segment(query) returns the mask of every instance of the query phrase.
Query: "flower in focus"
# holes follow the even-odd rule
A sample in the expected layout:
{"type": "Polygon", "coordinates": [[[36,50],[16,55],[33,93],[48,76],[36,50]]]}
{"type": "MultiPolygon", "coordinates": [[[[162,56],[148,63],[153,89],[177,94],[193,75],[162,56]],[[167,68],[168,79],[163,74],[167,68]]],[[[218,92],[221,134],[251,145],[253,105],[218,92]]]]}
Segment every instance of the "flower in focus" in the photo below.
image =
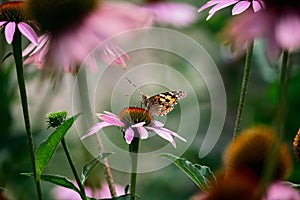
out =
{"type": "MultiPolygon", "coordinates": [[[[70,189],[60,186],[55,186],[52,190],[51,192],[55,200],[81,200],[80,195],[76,192],[70,189]]],[[[110,194],[108,185],[105,183],[100,186],[102,187],[95,190],[92,190],[90,187],[86,186],[85,187],[85,192],[88,197],[92,197],[96,199],[98,199],[111,198],[111,194],[110,194]]],[[[121,186],[117,184],[115,184],[115,185],[117,196],[120,196],[124,194],[124,187],[121,186]]],[[[77,185],[75,181],[72,181],[74,185],[77,185]]]]}
{"type": "MultiPolygon", "coordinates": [[[[226,168],[228,174],[234,173],[236,171],[242,169],[249,170],[254,173],[258,177],[262,177],[265,164],[268,159],[270,155],[270,150],[273,146],[277,139],[273,129],[263,126],[258,126],[251,128],[247,129],[242,132],[238,136],[227,148],[224,155],[224,164],[226,168]]],[[[291,157],[289,150],[286,144],[280,143],[279,149],[273,171],[272,180],[281,180],[286,178],[291,169],[292,164],[291,157]]]]}
{"type": "Polygon", "coordinates": [[[29,41],[33,43],[33,45],[37,45],[38,43],[38,39],[37,35],[34,30],[31,26],[33,25],[30,21],[29,19],[24,12],[25,2],[21,1],[10,1],[12,2],[7,2],[0,5],[0,26],[1,30],[3,27],[5,37],[8,44],[11,44],[13,40],[16,29],[22,33],[29,41]]]}
{"type": "Polygon", "coordinates": [[[233,9],[232,10],[232,15],[236,15],[246,11],[251,5],[254,12],[258,12],[260,10],[264,7],[264,4],[263,0],[211,0],[209,1],[201,7],[199,8],[198,12],[201,12],[206,9],[210,7],[212,7],[209,12],[209,16],[205,19],[208,20],[218,11],[229,6],[234,5],[233,9]]]}
{"type": "Polygon", "coordinates": [[[299,128],[298,132],[295,137],[293,142],[293,146],[294,152],[298,160],[300,160],[300,130],[299,128]]]}
{"type": "Polygon", "coordinates": [[[197,9],[193,6],[186,3],[176,2],[153,1],[152,1],[150,1],[144,6],[154,13],[154,18],[155,22],[162,25],[166,25],[169,24],[176,27],[183,27],[187,26],[191,24],[197,20],[196,11],[197,9]]]}
{"type": "Polygon", "coordinates": [[[139,137],[143,140],[148,138],[148,131],[154,132],[158,135],[164,139],[168,141],[176,148],[176,144],[173,138],[174,136],[183,141],[186,142],[186,140],[173,131],[163,128],[163,124],[159,121],[153,120],[148,110],[142,108],[132,107],[123,109],[118,116],[112,113],[105,111],[104,114],[98,114],[98,118],[103,121],[98,123],[97,123],[90,128],[87,134],[82,137],[81,140],[99,131],[105,127],[110,126],[116,126],[122,128],[124,133],[124,138],[127,144],[131,144],[134,137],[139,137]]]}
{"type": "Polygon", "coordinates": [[[245,44],[252,43],[255,38],[261,38],[265,39],[266,43],[266,47],[267,55],[270,59],[277,59],[279,54],[282,49],[289,51],[293,51],[297,50],[300,46],[300,2],[292,0],[282,1],[278,1],[264,0],[264,9],[259,12],[254,13],[250,11],[242,13],[241,15],[237,16],[230,21],[224,32],[224,36],[229,39],[229,41],[233,42],[234,48],[237,50],[244,50],[245,44]]]}
{"type": "MultiPolygon", "coordinates": [[[[77,68],[95,47],[110,37],[123,31],[148,26],[152,24],[152,14],[146,9],[129,3],[121,2],[100,2],[93,0],[88,1],[82,0],[69,1],[65,0],[55,0],[51,1],[43,0],[28,0],[27,12],[33,16],[40,25],[45,33],[39,39],[39,44],[36,48],[30,45],[23,51],[23,56],[30,56],[24,61],[27,63],[32,62],[40,68],[46,66],[63,68],[68,72],[75,73],[77,68]]],[[[128,55],[115,45],[107,45],[99,54],[107,64],[118,64],[125,68],[125,59],[128,59],[128,55]]],[[[88,63],[94,63],[92,60],[88,63]]]]}

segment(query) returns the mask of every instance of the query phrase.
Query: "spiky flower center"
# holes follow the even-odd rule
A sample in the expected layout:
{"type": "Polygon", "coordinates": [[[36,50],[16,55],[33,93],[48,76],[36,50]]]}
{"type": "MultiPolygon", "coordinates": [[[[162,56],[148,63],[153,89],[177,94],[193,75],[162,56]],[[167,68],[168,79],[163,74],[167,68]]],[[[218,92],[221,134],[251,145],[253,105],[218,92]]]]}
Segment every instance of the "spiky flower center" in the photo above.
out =
{"type": "Polygon", "coordinates": [[[59,111],[57,112],[53,112],[48,114],[47,117],[48,128],[51,127],[55,128],[59,126],[66,120],[67,116],[67,112],[65,111],[59,111]]]}
{"type": "MultiPolygon", "coordinates": [[[[224,161],[225,165],[229,171],[236,171],[234,170],[245,168],[250,170],[256,174],[259,179],[262,176],[265,163],[268,159],[270,155],[270,150],[273,146],[277,139],[276,134],[273,129],[263,126],[258,126],[243,131],[227,148],[224,157],[224,161]]],[[[290,170],[291,166],[291,156],[289,152],[288,147],[283,143],[279,144],[279,149],[274,167],[274,171],[272,177],[274,180],[281,179],[285,178],[290,170]]]]}
{"type": "Polygon", "coordinates": [[[21,1],[10,1],[12,2],[7,2],[0,5],[0,21],[9,21],[18,23],[19,22],[26,21],[27,19],[27,18],[24,11],[25,7],[25,2],[21,1]]]}
{"type": "Polygon", "coordinates": [[[149,111],[142,108],[134,107],[129,107],[124,109],[119,113],[118,117],[126,126],[130,126],[138,123],[145,122],[145,125],[151,124],[152,118],[149,112],[149,111]]]}
{"type": "Polygon", "coordinates": [[[30,16],[32,16],[40,25],[43,29],[52,33],[53,34],[63,31],[66,28],[71,27],[79,23],[89,13],[95,8],[96,4],[96,0],[28,0],[28,4],[26,9],[30,16]]]}

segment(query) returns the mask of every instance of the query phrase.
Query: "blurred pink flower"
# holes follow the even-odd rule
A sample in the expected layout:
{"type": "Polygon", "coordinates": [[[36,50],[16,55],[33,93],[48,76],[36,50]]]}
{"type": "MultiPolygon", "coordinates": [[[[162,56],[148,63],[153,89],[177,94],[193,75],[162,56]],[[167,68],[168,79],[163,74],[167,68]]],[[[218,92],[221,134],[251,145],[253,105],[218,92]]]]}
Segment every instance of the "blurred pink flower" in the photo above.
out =
{"type": "Polygon", "coordinates": [[[209,1],[201,7],[199,8],[198,12],[201,12],[206,9],[210,7],[213,7],[209,10],[209,14],[206,20],[208,20],[218,11],[229,6],[234,5],[233,9],[232,10],[232,15],[236,15],[241,13],[245,11],[252,5],[252,8],[254,12],[256,12],[260,10],[264,7],[264,3],[263,0],[211,0],[209,1]]]}
{"type": "Polygon", "coordinates": [[[21,1],[10,1],[12,2],[7,2],[0,5],[0,29],[4,28],[4,32],[5,38],[8,44],[11,44],[13,40],[16,29],[16,28],[30,41],[36,46],[38,43],[38,38],[36,33],[32,27],[31,26],[28,19],[25,18],[27,18],[24,14],[24,8],[25,2],[21,1]]]}
{"type": "Polygon", "coordinates": [[[266,47],[267,55],[270,59],[277,59],[279,54],[282,49],[290,51],[296,51],[300,46],[300,6],[285,5],[280,4],[277,9],[275,2],[274,2],[269,5],[266,0],[265,4],[266,8],[260,12],[255,13],[251,11],[246,12],[232,19],[231,20],[225,29],[224,36],[229,39],[229,41],[233,42],[234,49],[239,51],[243,51],[248,44],[253,42],[255,38],[261,38],[265,39],[266,43],[266,47]]]}
{"type": "Polygon", "coordinates": [[[275,182],[270,185],[264,198],[262,199],[265,200],[298,200],[300,199],[300,195],[299,192],[290,185],[288,183],[277,181],[279,182],[275,182]]]}
{"type": "Polygon", "coordinates": [[[174,2],[167,2],[161,1],[155,2],[157,1],[151,2],[151,1],[144,6],[154,13],[154,19],[156,23],[163,25],[167,25],[169,24],[176,27],[184,27],[189,25],[193,23],[197,20],[196,9],[197,11],[196,7],[186,3],[174,2]]]}
{"type": "MultiPolygon", "coordinates": [[[[60,186],[55,186],[51,191],[51,193],[53,196],[55,200],[81,200],[80,195],[76,192],[70,189],[60,186]]],[[[98,199],[111,198],[111,196],[108,185],[105,183],[100,186],[102,187],[95,190],[90,189],[92,188],[86,186],[85,189],[86,195],[93,198],[98,199]]],[[[118,196],[124,195],[124,187],[121,186],[117,184],[115,184],[115,187],[117,195],[118,196]]],[[[74,182],[76,181],[72,181],[74,185],[78,185],[74,182]]]]}
{"type": "Polygon", "coordinates": [[[105,114],[98,114],[98,118],[102,121],[93,125],[89,130],[87,134],[80,138],[83,139],[92,135],[99,131],[105,127],[112,126],[116,126],[124,129],[124,137],[127,144],[131,144],[132,141],[135,136],[135,130],[138,134],[141,139],[148,139],[148,131],[152,131],[164,139],[168,141],[176,148],[176,144],[173,138],[176,137],[185,142],[187,141],[176,133],[163,127],[164,125],[160,122],[152,119],[149,112],[142,108],[130,107],[122,110],[118,116],[110,112],[104,111],[105,114]]]}
{"type": "MultiPolygon", "coordinates": [[[[83,17],[82,21],[74,26],[68,27],[62,30],[56,31],[55,34],[49,32],[39,38],[39,44],[36,48],[30,45],[23,51],[23,56],[30,55],[25,61],[25,63],[33,62],[35,64],[40,68],[47,66],[63,67],[65,71],[73,73],[77,71],[77,68],[95,47],[110,37],[123,31],[152,25],[153,15],[146,9],[129,3],[121,2],[101,2],[97,7],[83,17]]],[[[114,63],[126,67],[125,59],[128,60],[128,55],[118,47],[113,44],[104,47],[103,52],[99,52],[100,55],[104,60],[109,65],[114,63]]],[[[94,63],[91,60],[90,63],[94,63]]]]}

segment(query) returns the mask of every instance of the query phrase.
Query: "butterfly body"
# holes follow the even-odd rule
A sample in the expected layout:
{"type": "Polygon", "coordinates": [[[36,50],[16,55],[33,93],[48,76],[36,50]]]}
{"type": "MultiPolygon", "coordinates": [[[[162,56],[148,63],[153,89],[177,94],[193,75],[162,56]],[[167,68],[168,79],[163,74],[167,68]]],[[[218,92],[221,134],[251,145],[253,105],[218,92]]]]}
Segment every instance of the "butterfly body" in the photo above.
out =
{"type": "Polygon", "coordinates": [[[167,91],[169,92],[164,92],[159,94],[153,95],[155,96],[150,96],[142,94],[142,103],[151,114],[154,114],[158,116],[163,116],[165,115],[174,109],[174,107],[178,102],[178,101],[186,96],[186,93],[182,91],[167,91]]]}

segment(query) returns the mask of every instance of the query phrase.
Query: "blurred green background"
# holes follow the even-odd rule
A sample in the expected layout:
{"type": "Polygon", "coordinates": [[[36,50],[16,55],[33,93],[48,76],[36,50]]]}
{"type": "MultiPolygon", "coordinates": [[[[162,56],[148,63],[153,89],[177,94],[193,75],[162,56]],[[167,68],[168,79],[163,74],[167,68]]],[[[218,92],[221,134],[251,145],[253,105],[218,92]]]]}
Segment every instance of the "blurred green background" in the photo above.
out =
{"type": "MultiPolygon", "coordinates": [[[[17,199],[28,200],[36,197],[36,193],[33,180],[29,177],[21,176],[21,172],[29,172],[31,168],[25,135],[15,70],[12,56],[0,63],[0,185],[8,195],[9,199],[17,199]]],[[[227,108],[226,121],[221,136],[212,151],[204,158],[199,159],[198,153],[201,142],[197,137],[188,150],[182,156],[194,163],[210,166],[213,171],[218,171],[221,167],[223,150],[231,141],[239,95],[244,63],[244,57],[234,57],[230,52],[230,48],[223,43],[219,36],[222,29],[231,17],[229,9],[224,9],[216,14],[211,20],[205,22],[206,12],[200,14],[197,22],[188,27],[179,29],[171,26],[167,27],[184,33],[200,43],[214,60],[222,76],[226,90],[227,100],[227,108]]],[[[62,79],[54,81],[48,78],[42,79],[42,73],[33,66],[25,66],[25,72],[31,121],[36,146],[52,131],[47,129],[46,114],[53,111],[71,109],[72,101],[72,91],[75,78],[69,74],[62,75],[62,79]]],[[[257,41],[255,45],[252,68],[244,116],[242,122],[242,128],[261,123],[271,126],[276,108],[279,71],[280,62],[269,62],[264,55],[264,45],[262,41],[257,41]]],[[[138,179],[137,193],[144,200],[153,199],[160,200],[171,199],[176,200],[189,199],[199,191],[194,183],[173,164],[163,169],[151,173],[139,174],[138,179]]],[[[290,56],[290,68],[288,88],[288,110],[285,122],[285,139],[292,153],[292,141],[300,126],[299,108],[300,100],[300,53],[296,52],[290,56]]],[[[67,141],[78,170],[92,157],[82,144],[74,130],[67,133],[67,141]]],[[[54,156],[47,167],[44,173],[53,173],[67,176],[72,180],[72,175],[61,147],[59,146],[54,156]]],[[[98,166],[88,180],[89,185],[98,186],[100,180],[104,180],[102,167],[98,166]]],[[[115,182],[124,186],[129,183],[129,174],[112,170],[115,182]]],[[[300,163],[294,159],[294,168],[288,180],[300,184],[300,163]]],[[[11,47],[6,44],[3,34],[0,34],[0,60],[11,51],[11,47]]],[[[54,185],[42,182],[43,193],[46,200],[52,200],[51,191],[54,185]]],[[[209,121],[209,113],[203,112],[199,124],[209,121]]],[[[194,1],[184,1],[200,8],[206,1],[194,1]]],[[[185,70],[184,63],[180,63],[181,70],[185,70]]],[[[199,94],[199,104],[201,105],[201,95],[199,94]]],[[[139,4],[140,1],[133,1],[139,4]]],[[[170,65],[174,64],[170,60],[170,65]]]]}

